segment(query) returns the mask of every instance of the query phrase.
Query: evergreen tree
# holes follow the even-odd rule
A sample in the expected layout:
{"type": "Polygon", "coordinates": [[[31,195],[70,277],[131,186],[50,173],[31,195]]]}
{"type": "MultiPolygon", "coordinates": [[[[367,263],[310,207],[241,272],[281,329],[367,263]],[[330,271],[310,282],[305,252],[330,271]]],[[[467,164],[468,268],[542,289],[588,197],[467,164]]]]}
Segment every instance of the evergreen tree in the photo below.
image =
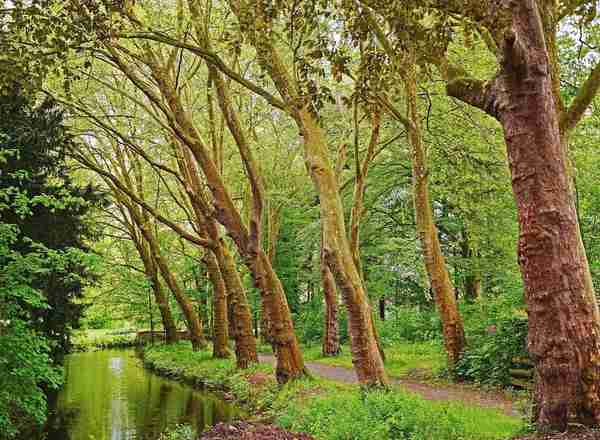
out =
{"type": "Polygon", "coordinates": [[[82,313],[82,307],[77,301],[86,282],[92,278],[90,254],[84,240],[91,236],[91,230],[84,217],[102,200],[101,196],[92,187],[80,187],[69,177],[66,154],[72,140],[62,121],[62,112],[53,102],[46,101],[37,106],[14,89],[13,93],[0,95],[0,390],[0,438],[7,438],[44,421],[47,393],[59,386],[61,379],[59,366],[69,349],[70,329],[77,327],[82,313]]]}

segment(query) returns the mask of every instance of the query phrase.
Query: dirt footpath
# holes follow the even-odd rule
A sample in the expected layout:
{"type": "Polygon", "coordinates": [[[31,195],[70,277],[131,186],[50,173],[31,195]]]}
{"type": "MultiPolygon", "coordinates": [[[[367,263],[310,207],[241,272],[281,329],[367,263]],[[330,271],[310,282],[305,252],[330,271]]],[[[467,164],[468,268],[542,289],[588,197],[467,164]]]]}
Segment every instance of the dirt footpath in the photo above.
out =
{"type": "MultiPolygon", "coordinates": [[[[457,401],[472,406],[497,409],[510,416],[520,416],[513,402],[505,396],[498,392],[487,392],[459,384],[447,384],[439,385],[402,378],[391,378],[393,384],[419,395],[428,400],[437,401],[457,401]]],[[[359,383],[354,370],[312,362],[307,362],[306,366],[313,375],[335,381],[353,384],[359,383]]],[[[259,357],[260,362],[275,365],[275,356],[262,354],[259,357]]]]}

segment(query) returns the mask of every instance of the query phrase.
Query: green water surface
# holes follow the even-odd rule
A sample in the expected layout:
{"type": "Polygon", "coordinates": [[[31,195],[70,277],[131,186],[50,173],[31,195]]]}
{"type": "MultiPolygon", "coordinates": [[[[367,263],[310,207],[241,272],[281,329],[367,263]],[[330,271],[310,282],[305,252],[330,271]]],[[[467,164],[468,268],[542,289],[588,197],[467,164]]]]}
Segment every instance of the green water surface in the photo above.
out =
{"type": "Polygon", "coordinates": [[[143,368],[142,363],[133,350],[103,350],[99,351],[73,354],[68,357],[65,367],[66,383],[58,396],[47,435],[47,440],[155,440],[167,429],[183,423],[190,424],[198,433],[220,421],[229,421],[241,415],[238,409],[215,396],[158,376],[143,368]]]}

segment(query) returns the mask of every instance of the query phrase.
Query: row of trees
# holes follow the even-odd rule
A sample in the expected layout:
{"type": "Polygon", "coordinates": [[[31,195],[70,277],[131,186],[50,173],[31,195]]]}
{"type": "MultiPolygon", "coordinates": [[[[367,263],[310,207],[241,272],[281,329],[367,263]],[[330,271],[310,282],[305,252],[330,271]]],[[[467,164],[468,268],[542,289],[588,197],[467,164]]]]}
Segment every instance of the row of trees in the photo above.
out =
{"type": "MultiPolygon", "coordinates": [[[[323,352],[331,356],[339,353],[338,290],[346,309],[353,363],[362,386],[383,388],[389,384],[368,294],[361,234],[371,173],[380,159],[394,157],[393,143],[404,142],[410,162],[415,227],[426,272],[442,324],[444,343],[451,369],[461,357],[467,343],[452,278],[443,250],[445,235],[436,224],[436,207],[430,194],[432,175],[428,139],[431,95],[442,92],[488,115],[461,107],[483,134],[498,122],[504,135],[519,223],[519,259],[529,317],[529,351],[536,365],[535,419],[541,429],[565,428],[570,410],[582,421],[599,420],[600,318],[576,209],[575,184],[569,160],[569,138],[600,88],[600,68],[593,68],[589,77],[566,100],[560,81],[559,32],[567,23],[582,26],[594,19],[595,2],[483,1],[422,1],[416,2],[340,1],[248,2],[244,0],[106,3],[87,0],[14,7],[5,27],[13,37],[8,52],[29,62],[32,79],[56,65],[64,72],[65,88],[48,80],[46,89],[70,111],[74,129],[80,131],[81,142],[70,147],[73,159],[102,178],[115,203],[106,213],[107,223],[134,244],[157,303],[168,342],[177,338],[164,282],[182,312],[195,350],[205,345],[203,324],[187,292],[175,275],[159,238],[167,229],[198,250],[213,289],[213,344],[215,357],[229,357],[228,338],[234,338],[237,364],[241,369],[257,361],[251,309],[243,276],[247,273],[260,293],[261,329],[277,356],[276,376],[281,383],[306,374],[285,287],[275,264],[283,195],[302,198],[311,193],[319,210],[319,257],[326,312],[323,352]],[[62,23],[50,33],[41,32],[47,21],[62,23]],[[59,49],[61,64],[53,64],[51,47],[59,49]],[[479,59],[469,59],[466,49],[473,48],[479,59]]],[[[479,296],[480,274],[471,267],[466,290],[471,298],[479,296]]],[[[467,257],[477,253],[465,230],[463,240],[467,257]]]]}

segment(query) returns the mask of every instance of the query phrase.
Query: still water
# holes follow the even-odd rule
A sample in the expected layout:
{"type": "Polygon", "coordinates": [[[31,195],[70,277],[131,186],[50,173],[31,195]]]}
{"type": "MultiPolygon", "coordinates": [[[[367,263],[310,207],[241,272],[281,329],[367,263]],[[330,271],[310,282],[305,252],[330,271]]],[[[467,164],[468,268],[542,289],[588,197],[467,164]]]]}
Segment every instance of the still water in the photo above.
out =
{"type": "Polygon", "coordinates": [[[143,368],[142,363],[133,350],[103,350],[99,351],[73,354],[68,357],[65,367],[66,373],[66,384],[58,396],[54,413],[47,436],[48,440],[156,440],[165,429],[183,423],[190,424],[198,433],[220,421],[228,421],[241,415],[239,410],[213,395],[195,390],[187,386],[158,376],[143,368]]]}

